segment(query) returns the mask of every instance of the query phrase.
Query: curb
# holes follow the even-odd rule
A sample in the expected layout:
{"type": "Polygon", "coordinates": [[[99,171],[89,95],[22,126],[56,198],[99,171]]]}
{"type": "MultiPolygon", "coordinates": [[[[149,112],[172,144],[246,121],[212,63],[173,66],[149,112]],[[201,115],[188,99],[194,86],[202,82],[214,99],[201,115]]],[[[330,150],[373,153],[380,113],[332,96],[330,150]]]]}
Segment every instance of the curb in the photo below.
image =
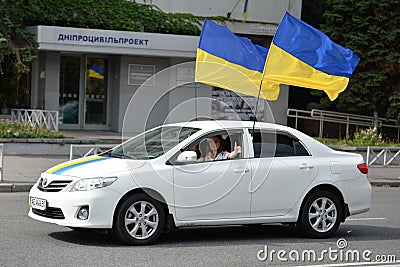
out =
{"type": "MultiPolygon", "coordinates": [[[[33,187],[35,183],[16,183],[10,182],[12,183],[6,183],[0,182],[0,193],[9,192],[29,192],[32,187],[33,187]]],[[[389,180],[381,179],[383,180],[377,179],[370,179],[370,182],[372,186],[379,187],[400,187],[400,179],[399,181],[393,180],[389,180]]]]}
{"type": "Polygon", "coordinates": [[[32,187],[35,183],[0,183],[0,192],[29,192],[32,187]]]}
{"type": "Polygon", "coordinates": [[[387,180],[384,179],[380,180],[370,180],[370,182],[372,186],[381,187],[400,187],[400,180],[396,181],[397,180],[387,180]]]}

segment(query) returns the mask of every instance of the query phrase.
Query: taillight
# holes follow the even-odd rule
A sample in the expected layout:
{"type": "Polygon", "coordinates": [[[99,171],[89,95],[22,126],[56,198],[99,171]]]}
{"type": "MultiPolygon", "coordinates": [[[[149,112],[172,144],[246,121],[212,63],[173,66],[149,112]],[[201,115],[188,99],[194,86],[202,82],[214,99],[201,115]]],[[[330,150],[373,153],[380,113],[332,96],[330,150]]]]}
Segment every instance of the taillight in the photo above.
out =
{"type": "Polygon", "coordinates": [[[368,174],[368,165],[364,163],[360,164],[358,164],[357,167],[360,171],[360,172],[364,174],[368,174]]]}

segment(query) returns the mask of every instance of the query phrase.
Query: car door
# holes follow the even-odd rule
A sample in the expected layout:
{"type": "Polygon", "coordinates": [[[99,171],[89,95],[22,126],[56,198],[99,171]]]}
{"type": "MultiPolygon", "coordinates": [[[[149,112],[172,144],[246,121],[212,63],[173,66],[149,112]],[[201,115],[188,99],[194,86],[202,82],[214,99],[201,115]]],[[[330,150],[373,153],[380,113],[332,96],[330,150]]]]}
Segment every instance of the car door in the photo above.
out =
{"type": "Polygon", "coordinates": [[[252,142],[254,150],[250,152],[255,156],[250,160],[252,169],[251,196],[251,217],[281,216],[287,214],[294,206],[302,194],[318,173],[318,166],[313,163],[313,159],[308,151],[300,141],[289,133],[283,132],[255,130],[252,142]]]}
{"type": "Polygon", "coordinates": [[[179,165],[174,165],[173,175],[174,179],[175,211],[177,220],[182,221],[209,220],[244,218],[249,218],[250,214],[250,195],[248,191],[250,180],[250,167],[248,159],[248,147],[244,146],[243,137],[243,129],[224,132],[213,132],[201,137],[182,150],[190,150],[201,145],[202,141],[212,136],[219,135],[223,135],[225,141],[232,147],[235,143],[242,147],[242,153],[235,158],[230,160],[224,160],[204,161],[203,156],[204,152],[198,151],[198,161],[189,164],[179,165]]]}

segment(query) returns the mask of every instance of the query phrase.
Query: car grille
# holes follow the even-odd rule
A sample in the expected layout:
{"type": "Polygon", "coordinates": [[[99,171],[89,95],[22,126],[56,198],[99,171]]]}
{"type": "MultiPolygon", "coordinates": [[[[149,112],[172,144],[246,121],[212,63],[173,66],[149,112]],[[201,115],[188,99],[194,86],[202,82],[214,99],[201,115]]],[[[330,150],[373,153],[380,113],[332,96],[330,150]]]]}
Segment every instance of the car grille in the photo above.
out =
{"type": "Polygon", "coordinates": [[[32,212],[37,215],[40,216],[53,219],[65,219],[64,215],[61,209],[60,208],[48,207],[47,206],[46,210],[41,210],[32,208],[32,212]]]}
{"type": "Polygon", "coordinates": [[[57,180],[53,181],[48,185],[45,187],[43,187],[41,182],[40,181],[37,187],[40,191],[49,192],[58,192],[65,188],[68,184],[72,182],[72,180],[57,180]]]}

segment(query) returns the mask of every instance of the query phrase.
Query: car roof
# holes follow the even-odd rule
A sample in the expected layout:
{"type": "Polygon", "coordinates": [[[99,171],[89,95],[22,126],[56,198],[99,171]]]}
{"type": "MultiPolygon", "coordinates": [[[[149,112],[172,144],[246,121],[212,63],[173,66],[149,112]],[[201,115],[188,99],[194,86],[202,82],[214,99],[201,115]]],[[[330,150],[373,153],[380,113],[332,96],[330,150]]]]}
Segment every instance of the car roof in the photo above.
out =
{"type": "MultiPolygon", "coordinates": [[[[255,122],[252,121],[244,121],[224,120],[204,120],[200,121],[194,121],[177,123],[169,124],[167,125],[174,126],[199,128],[203,130],[219,130],[235,128],[252,128],[255,122]]],[[[255,123],[255,128],[277,129],[286,130],[293,130],[293,129],[282,125],[271,123],[259,122],[255,123]]]]}
{"type": "MultiPolygon", "coordinates": [[[[311,148],[314,154],[320,154],[320,155],[333,152],[332,149],[322,144],[313,138],[293,128],[273,123],[260,122],[256,122],[254,127],[260,129],[267,129],[277,131],[283,131],[288,132],[292,134],[301,140],[305,143],[306,147],[311,148]]],[[[210,131],[230,129],[239,128],[252,128],[254,123],[253,121],[215,120],[201,121],[196,121],[176,123],[172,124],[167,124],[173,126],[198,128],[202,131],[210,131]]]]}

